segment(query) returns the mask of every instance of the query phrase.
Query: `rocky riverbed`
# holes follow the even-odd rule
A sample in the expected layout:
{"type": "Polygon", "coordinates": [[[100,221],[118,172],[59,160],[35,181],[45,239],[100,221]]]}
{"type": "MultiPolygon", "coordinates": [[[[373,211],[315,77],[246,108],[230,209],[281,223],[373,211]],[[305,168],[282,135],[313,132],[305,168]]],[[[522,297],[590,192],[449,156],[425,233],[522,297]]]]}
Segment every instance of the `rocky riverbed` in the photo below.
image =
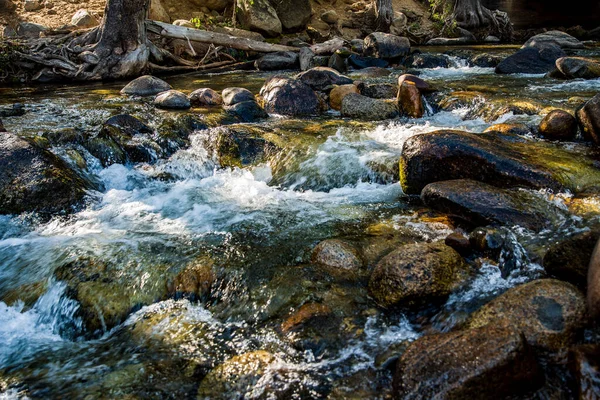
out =
{"type": "Polygon", "coordinates": [[[393,57],[407,57],[399,68],[366,67],[376,59],[341,51],[326,56],[329,67],[314,65],[322,55],[301,53],[296,70],[179,76],[83,86],[16,86],[0,88],[0,116],[4,126],[0,148],[0,364],[0,395],[4,398],[402,398],[593,398],[599,394],[598,349],[600,334],[586,302],[588,264],[600,231],[600,77],[593,76],[600,48],[551,33],[531,46],[426,47],[414,50],[395,42],[393,57]],[[507,71],[502,66],[548,69],[507,71]]]}

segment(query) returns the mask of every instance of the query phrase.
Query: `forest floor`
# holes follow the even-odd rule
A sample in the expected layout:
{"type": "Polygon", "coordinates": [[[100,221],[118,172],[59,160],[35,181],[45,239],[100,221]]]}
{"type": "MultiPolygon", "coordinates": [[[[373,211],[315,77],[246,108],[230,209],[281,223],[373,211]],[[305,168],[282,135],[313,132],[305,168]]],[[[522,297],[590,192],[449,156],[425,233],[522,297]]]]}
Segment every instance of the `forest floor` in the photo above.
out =
{"type": "MultiPolygon", "coordinates": [[[[42,8],[34,11],[25,11],[24,0],[6,0],[16,5],[16,9],[10,11],[0,6],[0,27],[9,25],[14,27],[20,22],[30,22],[43,25],[49,28],[57,29],[69,24],[73,15],[80,9],[86,9],[100,21],[103,14],[106,0],[41,0],[42,8]]],[[[319,18],[324,11],[335,10],[341,20],[349,19],[352,7],[361,6],[369,6],[370,0],[347,1],[337,0],[311,0],[313,12],[313,17],[308,25],[322,23],[319,18]]],[[[404,12],[419,30],[430,30],[432,26],[427,7],[417,0],[393,0],[394,10],[404,12]]],[[[176,0],[163,0],[163,5],[173,21],[180,19],[189,19],[199,12],[199,7],[195,6],[193,2],[176,0]]],[[[348,29],[343,29],[344,37],[353,36],[358,33],[348,29]]],[[[223,16],[227,21],[231,18],[227,9],[223,16]]]]}

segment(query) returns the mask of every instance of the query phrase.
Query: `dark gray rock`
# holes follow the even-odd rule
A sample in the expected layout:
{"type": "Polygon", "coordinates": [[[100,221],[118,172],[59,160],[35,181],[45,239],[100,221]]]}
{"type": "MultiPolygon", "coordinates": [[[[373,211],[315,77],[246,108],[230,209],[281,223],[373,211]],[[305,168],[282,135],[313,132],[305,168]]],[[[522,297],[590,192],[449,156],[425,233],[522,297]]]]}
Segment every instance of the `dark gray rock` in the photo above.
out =
{"type": "Polygon", "coordinates": [[[276,52],[274,53],[270,53],[262,57],[255,62],[255,66],[258,70],[265,71],[271,71],[293,69],[299,69],[299,57],[297,53],[293,52],[276,52]]]}
{"type": "Polygon", "coordinates": [[[373,67],[382,68],[387,68],[390,63],[382,59],[371,57],[366,57],[360,56],[353,54],[348,59],[348,64],[357,69],[364,69],[373,67]]]}
{"type": "Polygon", "coordinates": [[[234,116],[241,122],[254,122],[261,119],[265,119],[269,117],[269,116],[265,110],[259,106],[255,100],[245,101],[237,103],[231,106],[226,106],[225,108],[226,112],[234,116]]]}
{"type": "Polygon", "coordinates": [[[165,109],[187,109],[191,107],[190,99],[183,93],[175,90],[169,90],[159,94],[154,101],[155,106],[165,109]]]}
{"type": "Polygon", "coordinates": [[[172,89],[171,85],[164,81],[160,79],[150,75],[146,75],[135,79],[128,84],[121,90],[121,94],[127,95],[146,96],[150,96],[155,95],[168,90],[172,89]]]}
{"type": "Polygon", "coordinates": [[[250,101],[255,101],[254,95],[248,89],[235,87],[237,88],[227,88],[222,91],[222,96],[224,106],[231,106],[241,102],[250,101]]]}
{"type": "Polygon", "coordinates": [[[583,43],[574,37],[564,32],[558,31],[549,31],[534,36],[527,40],[523,47],[523,48],[532,47],[543,47],[548,44],[557,46],[563,49],[581,49],[585,47],[583,43]]]}
{"type": "Polygon", "coordinates": [[[315,67],[296,76],[296,78],[309,86],[316,91],[328,91],[332,89],[334,85],[339,85],[352,84],[353,80],[341,74],[337,71],[331,68],[325,67],[315,67]]]}
{"type": "Polygon", "coordinates": [[[309,116],[318,114],[319,110],[319,101],[316,94],[309,86],[298,80],[276,76],[267,80],[261,89],[260,94],[264,100],[265,109],[269,112],[283,115],[296,116],[309,116]]]}
{"type": "Polygon", "coordinates": [[[62,160],[54,154],[11,133],[3,133],[0,142],[0,214],[19,214],[23,212],[38,212],[44,214],[61,214],[73,212],[79,206],[83,204],[87,189],[93,189],[92,185],[77,174],[62,160]]]}
{"type": "Polygon", "coordinates": [[[364,55],[374,57],[385,59],[395,59],[407,55],[410,50],[410,43],[408,38],[380,32],[376,32],[367,36],[364,40],[364,55]]]}
{"type": "Polygon", "coordinates": [[[500,189],[487,184],[471,180],[453,180],[433,183],[426,186],[421,193],[421,200],[430,208],[442,212],[469,222],[475,225],[497,224],[511,226],[518,225],[536,231],[558,225],[565,216],[564,212],[530,192],[517,189],[500,189]]]}
{"type": "Polygon", "coordinates": [[[281,22],[284,31],[291,32],[299,31],[305,29],[307,24],[310,20],[312,14],[312,10],[310,0],[278,0],[271,2],[281,22]]]}
{"type": "Polygon", "coordinates": [[[495,71],[499,74],[512,74],[516,73],[539,74],[548,73],[554,69],[556,61],[560,58],[566,56],[563,50],[558,46],[550,44],[545,44],[535,47],[528,47],[521,49],[514,54],[506,58],[498,64],[495,71]]]}

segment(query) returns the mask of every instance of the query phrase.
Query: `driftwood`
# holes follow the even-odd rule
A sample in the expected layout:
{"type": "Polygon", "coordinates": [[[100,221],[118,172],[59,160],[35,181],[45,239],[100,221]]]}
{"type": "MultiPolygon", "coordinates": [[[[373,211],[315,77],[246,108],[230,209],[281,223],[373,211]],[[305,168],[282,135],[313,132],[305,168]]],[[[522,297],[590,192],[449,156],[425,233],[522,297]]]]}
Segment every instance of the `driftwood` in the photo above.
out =
{"type": "Polygon", "coordinates": [[[177,26],[156,21],[146,20],[146,27],[148,31],[164,37],[175,39],[180,39],[205,43],[211,43],[215,45],[228,47],[240,50],[270,53],[269,52],[289,51],[298,52],[298,48],[267,43],[245,38],[237,37],[219,33],[177,26]]]}
{"type": "Polygon", "coordinates": [[[334,53],[341,48],[344,47],[345,41],[341,38],[335,38],[325,42],[314,45],[310,47],[311,51],[316,55],[329,55],[334,53]]]}

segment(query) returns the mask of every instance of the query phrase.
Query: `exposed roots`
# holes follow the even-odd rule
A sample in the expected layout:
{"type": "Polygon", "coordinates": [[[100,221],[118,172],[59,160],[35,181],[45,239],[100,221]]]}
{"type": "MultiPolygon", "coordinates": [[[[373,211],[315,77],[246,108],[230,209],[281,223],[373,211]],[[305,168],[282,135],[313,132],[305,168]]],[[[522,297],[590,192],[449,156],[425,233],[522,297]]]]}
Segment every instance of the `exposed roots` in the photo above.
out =
{"type": "Polygon", "coordinates": [[[481,5],[480,0],[457,0],[452,17],[458,27],[472,31],[483,31],[485,35],[494,35],[504,40],[510,40],[513,35],[513,28],[507,13],[497,10],[492,11],[481,5]]]}

